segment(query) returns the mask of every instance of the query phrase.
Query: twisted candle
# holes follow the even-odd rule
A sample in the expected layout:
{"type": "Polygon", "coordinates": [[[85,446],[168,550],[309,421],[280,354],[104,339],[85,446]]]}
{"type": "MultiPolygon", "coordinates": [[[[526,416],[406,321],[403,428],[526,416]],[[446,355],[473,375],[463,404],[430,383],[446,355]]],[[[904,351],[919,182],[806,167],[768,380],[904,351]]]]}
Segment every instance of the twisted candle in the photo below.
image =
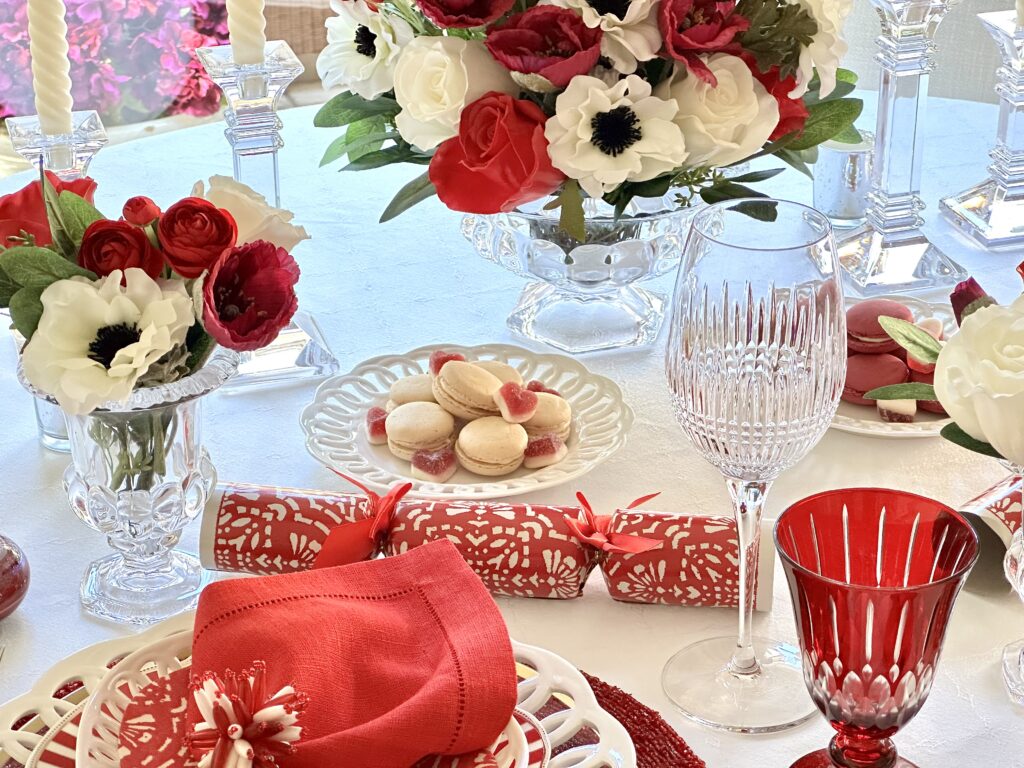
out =
{"type": "Polygon", "coordinates": [[[227,0],[227,9],[229,33],[229,40],[232,47],[234,63],[241,65],[250,65],[261,64],[265,61],[264,52],[266,42],[264,8],[266,0],[227,0]]]}
{"type": "Polygon", "coordinates": [[[63,135],[72,133],[72,117],[73,99],[71,93],[70,64],[68,56],[67,29],[65,21],[65,6],[63,0],[28,0],[28,26],[36,111],[42,132],[48,135],[63,135]]]}

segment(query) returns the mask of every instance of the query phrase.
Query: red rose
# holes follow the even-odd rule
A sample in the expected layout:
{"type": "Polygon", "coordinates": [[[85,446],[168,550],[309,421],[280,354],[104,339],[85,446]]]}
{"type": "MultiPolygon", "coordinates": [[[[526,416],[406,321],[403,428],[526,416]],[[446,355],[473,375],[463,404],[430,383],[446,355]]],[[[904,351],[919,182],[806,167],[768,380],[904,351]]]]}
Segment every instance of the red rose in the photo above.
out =
{"type": "Polygon", "coordinates": [[[155,202],[149,198],[144,196],[137,196],[130,199],[124,204],[122,214],[124,220],[131,224],[141,227],[145,227],[154,220],[160,217],[161,211],[155,202]]]}
{"type": "Polygon", "coordinates": [[[105,276],[116,270],[123,270],[134,267],[142,269],[152,278],[158,278],[164,266],[162,254],[152,245],[144,230],[125,221],[99,220],[89,225],[84,234],[78,257],[79,265],[93,272],[99,276],[105,276]]]}
{"type": "MultiPolygon", "coordinates": [[[[37,246],[48,246],[53,242],[43,199],[41,181],[37,180],[30,183],[17,192],[0,197],[0,246],[9,247],[18,243],[9,238],[20,236],[22,231],[34,236],[37,246]]],[[[47,171],[47,177],[58,193],[65,191],[69,191],[92,203],[97,184],[89,177],[67,182],[61,181],[54,173],[47,171]]]]}
{"type": "Polygon", "coordinates": [[[749,29],[749,20],[734,12],[736,3],[732,1],[700,0],[662,0],[659,12],[659,25],[665,44],[665,50],[672,58],[684,62],[689,72],[713,86],[717,86],[717,80],[701,58],[699,54],[708,54],[734,48],[733,42],[736,35],[749,29]]]}
{"type": "Polygon", "coordinates": [[[578,13],[572,10],[555,6],[536,6],[523,13],[511,17],[505,24],[489,31],[485,43],[494,58],[513,72],[541,75],[557,88],[565,88],[573,77],[589,72],[597,65],[600,54],[600,45],[603,33],[600,28],[588,28],[578,13]]]}
{"type": "Polygon", "coordinates": [[[210,269],[224,253],[235,245],[237,237],[237,226],[232,216],[226,211],[201,198],[190,197],[173,204],[161,217],[158,224],[158,237],[167,261],[175,272],[186,278],[196,278],[205,270],[210,269]]]}
{"type": "Polygon", "coordinates": [[[479,27],[496,20],[512,9],[515,0],[417,0],[417,4],[424,15],[438,26],[444,28],[456,27],[461,28],[479,27]]]}
{"type": "Polygon", "coordinates": [[[431,160],[429,174],[441,200],[450,208],[459,212],[488,214],[509,211],[520,205],[554,192],[566,177],[551,164],[544,129],[547,118],[542,109],[533,102],[515,99],[505,94],[491,92],[466,107],[461,117],[459,135],[442,143],[431,160]]]}
{"type": "Polygon", "coordinates": [[[294,288],[299,278],[299,269],[293,257],[285,250],[265,241],[257,240],[230,250],[214,265],[204,284],[203,291],[204,305],[203,324],[207,332],[224,347],[240,351],[256,350],[268,345],[289,322],[296,311],[298,303],[294,288]]]}
{"type": "Polygon", "coordinates": [[[761,72],[751,57],[743,56],[754,75],[777,101],[780,115],[780,121],[768,139],[773,141],[793,133],[798,134],[802,132],[809,115],[808,109],[801,98],[790,98],[788,94],[793,91],[796,86],[796,79],[795,75],[780,80],[778,67],[772,67],[767,73],[761,72]]]}

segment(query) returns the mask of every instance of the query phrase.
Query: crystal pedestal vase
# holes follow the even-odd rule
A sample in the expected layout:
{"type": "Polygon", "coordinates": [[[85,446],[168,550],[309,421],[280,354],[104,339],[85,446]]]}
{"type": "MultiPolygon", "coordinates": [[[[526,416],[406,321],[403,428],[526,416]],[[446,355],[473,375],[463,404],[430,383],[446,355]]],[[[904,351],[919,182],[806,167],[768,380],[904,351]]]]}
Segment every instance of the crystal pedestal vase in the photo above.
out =
{"type": "Polygon", "coordinates": [[[966,278],[964,269],[936,247],[920,229],[923,223],[920,213],[925,206],[920,197],[920,179],[923,144],[920,131],[924,124],[928,77],[933,65],[934,35],[949,6],[947,0],[871,0],[882,20],[882,34],[877,40],[881,71],[870,204],[865,225],[842,237],[838,242],[840,259],[856,291],[862,295],[915,291],[950,286],[966,278]]]}
{"type": "MultiPolygon", "coordinates": [[[[225,133],[233,153],[233,172],[235,180],[247,185],[276,207],[281,207],[281,197],[278,152],[284,144],[280,131],[283,125],[278,115],[278,103],[285,90],[304,70],[304,66],[285,41],[270,41],[266,43],[264,63],[242,66],[235,63],[231,45],[199,48],[196,53],[211,78],[222,90],[226,99],[225,119],[227,126],[225,133]]],[[[268,385],[300,379],[316,379],[336,374],[340,367],[314,318],[307,313],[298,313],[288,327],[267,347],[257,352],[243,354],[239,372],[229,384],[228,388],[268,385]]]]}
{"type": "MultiPolygon", "coordinates": [[[[64,181],[73,181],[87,175],[89,166],[94,156],[107,143],[108,137],[96,111],[78,111],[72,113],[72,134],[48,135],[43,132],[37,116],[7,118],[6,124],[14,150],[35,167],[51,171],[64,181]]],[[[36,419],[41,443],[46,449],[66,453],[70,451],[66,424],[60,409],[44,400],[35,399],[36,419]]]]}
{"type": "Polygon", "coordinates": [[[194,608],[209,577],[195,556],[174,551],[183,531],[203,510],[217,476],[203,443],[200,416],[203,397],[219,388],[237,370],[238,354],[219,348],[202,369],[174,383],[137,389],[126,403],[108,404],[88,414],[66,414],[73,459],[63,478],[72,510],[87,525],[105,535],[113,553],[90,564],[80,586],[83,608],[96,616],[123,623],[147,625],[194,608]]]}
{"type": "MultiPolygon", "coordinates": [[[[1003,681],[1010,696],[1017,704],[1024,706],[1024,638],[1005,647],[1002,660],[1003,681]]],[[[1006,576],[1016,593],[1024,600],[1024,526],[1015,532],[1004,560],[1004,571],[1006,576]]],[[[1015,475],[1024,475],[1024,467],[1003,462],[1006,467],[1015,475]]]]}
{"type": "Polygon", "coordinates": [[[1024,27],[1018,26],[1016,11],[1009,10],[979,14],[978,17],[998,44],[1004,62],[998,71],[997,93],[1001,99],[996,147],[990,153],[993,163],[989,166],[990,178],[941,202],[942,213],[951,221],[984,246],[994,249],[1024,246],[1024,27]]]}

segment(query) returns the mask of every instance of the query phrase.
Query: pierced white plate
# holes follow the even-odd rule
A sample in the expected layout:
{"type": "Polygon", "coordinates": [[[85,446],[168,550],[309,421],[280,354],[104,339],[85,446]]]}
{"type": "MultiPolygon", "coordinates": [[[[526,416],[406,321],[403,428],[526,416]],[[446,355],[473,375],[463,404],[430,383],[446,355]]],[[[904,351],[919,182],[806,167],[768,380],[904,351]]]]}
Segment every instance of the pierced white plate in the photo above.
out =
{"type": "MultiPolygon", "coordinates": [[[[919,409],[913,423],[905,424],[883,422],[874,406],[862,406],[842,401],[830,427],[843,431],[873,437],[898,439],[936,437],[951,420],[946,417],[919,409]]],[[[933,317],[942,320],[947,338],[959,330],[950,304],[930,303],[909,296],[880,296],[906,305],[912,312],[916,322],[933,317]]],[[[857,303],[858,299],[849,298],[846,303],[848,308],[857,303]]]]}
{"type": "Polygon", "coordinates": [[[571,481],[592,470],[624,445],[634,417],[617,383],[591,372],[569,356],[537,353],[516,346],[496,344],[468,347],[449,345],[425,346],[403,355],[380,356],[363,362],[349,374],[326,380],[317,391],[313,402],[302,411],[301,420],[309,452],[326,466],[380,490],[402,482],[413,482],[413,496],[432,498],[475,499],[502,498],[548,488],[571,481]],[[460,468],[448,483],[437,484],[411,478],[409,463],[395,458],[385,446],[373,446],[366,438],[365,419],[370,406],[385,406],[392,383],[400,378],[426,372],[431,353],[440,349],[462,353],[468,360],[498,360],[514,366],[526,380],[537,379],[561,393],[573,409],[573,431],[567,443],[568,454],[562,462],[539,470],[522,469],[504,478],[483,478],[460,468]]]}

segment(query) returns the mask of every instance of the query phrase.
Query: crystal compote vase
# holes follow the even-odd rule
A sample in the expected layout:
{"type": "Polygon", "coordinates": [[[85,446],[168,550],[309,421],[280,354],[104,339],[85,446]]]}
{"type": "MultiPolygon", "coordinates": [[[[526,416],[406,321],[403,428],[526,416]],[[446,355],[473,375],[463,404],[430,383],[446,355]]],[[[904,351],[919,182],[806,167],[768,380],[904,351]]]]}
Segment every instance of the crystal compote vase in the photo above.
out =
{"type": "Polygon", "coordinates": [[[113,403],[84,415],[66,413],[73,461],[63,476],[71,508],[85,524],[106,536],[113,553],[90,564],[81,584],[81,599],[86,611],[117,622],[148,625],[194,607],[207,578],[197,558],[174,550],[185,527],[202,512],[216,479],[215,469],[203,444],[200,417],[202,399],[225,383],[238,368],[239,356],[233,352],[219,348],[200,370],[173,383],[137,389],[126,403],[113,403]]]}
{"type": "Polygon", "coordinates": [[[560,228],[558,211],[543,210],[550,198],[538,201],[507,214],[464,216],[461,230],[481,256],[531,281],[507,321],[508,328],[521,335],[572,353],[651,344],[656,339],[664,317],[666,296],[640,288],[639,283],[668,273],[678,265],[694,209],[679,208],[672,194],[662,198],[636,198],[618,219],[612,207],[600,200],[584,200],[586,241],[580,242],[560,228]]]}
{"type": "MultiPolygon", "coordinates": [[[[1004,649],[1002,662],[1004,683],[1012,699],[1024,707],[1024,638],[1009,645],[1004,649]]],[[[1024,526],[1016,530],[1012,537],[1011,543],[1004,560],[1004,573],[1015,591],[1024,601],[1024,526]]],[[[1014,474],[1020,476],[1024,475],[1024,467],[1003,461],[1003,464],[1014,474]]]]}

